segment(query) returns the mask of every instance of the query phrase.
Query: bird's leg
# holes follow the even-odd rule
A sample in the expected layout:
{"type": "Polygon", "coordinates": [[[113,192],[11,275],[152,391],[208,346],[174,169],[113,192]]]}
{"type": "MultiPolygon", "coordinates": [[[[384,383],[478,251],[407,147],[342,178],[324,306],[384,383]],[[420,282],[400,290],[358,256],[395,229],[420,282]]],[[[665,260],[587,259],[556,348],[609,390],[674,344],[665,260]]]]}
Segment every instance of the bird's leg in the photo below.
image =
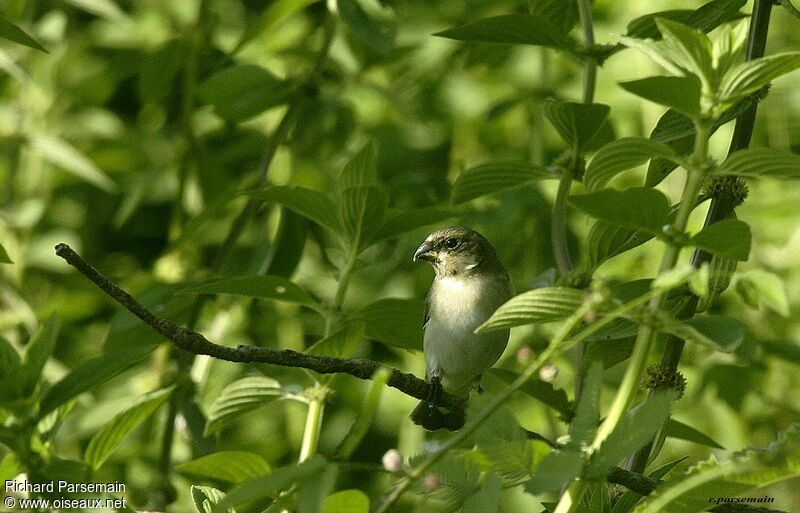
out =
{"type": "Polygon", "coordinates": [[[430,377],[428,381],[429,387],[429,394],[427,400],[431,412],[437,408],[441,400],[442,390],[441,379],[436,375],[430,377]]]}

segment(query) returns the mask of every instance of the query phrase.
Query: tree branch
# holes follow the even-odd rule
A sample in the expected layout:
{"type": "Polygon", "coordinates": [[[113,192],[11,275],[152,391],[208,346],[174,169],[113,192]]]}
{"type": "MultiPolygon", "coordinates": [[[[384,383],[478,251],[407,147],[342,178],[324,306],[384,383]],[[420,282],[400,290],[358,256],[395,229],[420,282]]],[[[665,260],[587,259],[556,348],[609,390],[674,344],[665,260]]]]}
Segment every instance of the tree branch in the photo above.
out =
{"type": "MultiPolygon", "coordinates": [[[[308,369],[322,374],[343,373],[362,379],[370,379],[380,367],[389,369],[390,376],[387,384],[414,398],[424,400],[429,397],[429,386],[426,381],[375,361],[366,359],[348,359],[326,356],[316,356],[285,349],[279,349],[246,345],[241,345],[235,348],[221,345],[209,341],[201,334],[155,315],[87,262],[66,244],[60,243],[55,246],[55,252],[108,295],[133,314],[149,325],[157,332],[169,340],[178,348],[193,354],[210,356],[217,359],[240,363],[264,363],[290,367],[298,367],[308,369]]],[[[463,400],[445,392],[440,401],[441,406],[452,409],[463,408],[463,400]]]]}

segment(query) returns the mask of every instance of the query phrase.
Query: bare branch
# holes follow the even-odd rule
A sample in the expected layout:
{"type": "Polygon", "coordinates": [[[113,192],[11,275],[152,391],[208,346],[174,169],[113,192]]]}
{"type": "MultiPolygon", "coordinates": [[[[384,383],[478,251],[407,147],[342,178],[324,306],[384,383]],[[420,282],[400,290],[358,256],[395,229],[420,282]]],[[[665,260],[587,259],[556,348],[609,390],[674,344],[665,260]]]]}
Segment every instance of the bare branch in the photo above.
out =
{"type": "MultiPolygon", "coordinates": [[[[234,348],[213,343],[199,333],[158,317],[88,263],[66,244],[61,243],[55,246],[56,254],[74,267],[109,296],[146,323],[180,349],[198,355],[207,355],[220,360],[242,363],[265,363],[288,367],[302,367],[322,374],[343,373],[362,379],[370,379],[379,368],[387,368],[391,373],[387,384],[414,398],[425,400],[429,395],[429,387],[427,382],[415,376],[367,359],[348,359],[326,356],[311,355],[290,350],[246,345],[241,345],[234,348]]],[[[463,408],[463,400],[444,392],[440,401],[441,406],[452,409],[463,408]]]]}

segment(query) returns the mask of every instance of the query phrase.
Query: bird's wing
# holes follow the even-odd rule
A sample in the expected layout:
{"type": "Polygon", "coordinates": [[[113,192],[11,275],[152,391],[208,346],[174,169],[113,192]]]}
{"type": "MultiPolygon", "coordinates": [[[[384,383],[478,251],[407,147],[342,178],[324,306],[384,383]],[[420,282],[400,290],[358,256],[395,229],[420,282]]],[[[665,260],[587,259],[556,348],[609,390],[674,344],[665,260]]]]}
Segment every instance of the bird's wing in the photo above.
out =
{"type": "Polygon", "coordinates": [[[431,286],[428,291],[426,295],[425,307],[423,325],[423,330],[424,330],[429,320],[430,316],[430,310],[431,296],[433,287],[431,286]]]}

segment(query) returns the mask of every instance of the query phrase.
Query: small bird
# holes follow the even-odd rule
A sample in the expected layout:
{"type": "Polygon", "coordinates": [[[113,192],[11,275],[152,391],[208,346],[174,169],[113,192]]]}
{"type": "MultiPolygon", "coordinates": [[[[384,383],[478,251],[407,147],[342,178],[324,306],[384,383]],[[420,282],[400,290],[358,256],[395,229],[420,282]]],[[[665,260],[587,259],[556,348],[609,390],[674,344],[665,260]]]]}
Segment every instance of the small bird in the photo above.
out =
{"type": "Polygon", "coordinates": [[[506,271],[492,246],[481,234],[467,227],[453,226],[440,229],[430,234],[414,253],[413,260],[425,260],[431,263],[435,271],[435,276],[427,295],[424,326],[423,348],[426,365],[426,377],[431,387],[431,396],[417,405],[410,415],[412,421],[430,431],[439,429],[458,430],[465,424],[464,411],[447,411],[439,407],[437,403],[442,390],[466,400],[472,388],[480,388],[481,374],[488,369],[499,359],[508,342],[509,330],[501,330],[478,334],[473,331],[489,318],[494,311],[512,296],[513,289],[506,271]]]}

